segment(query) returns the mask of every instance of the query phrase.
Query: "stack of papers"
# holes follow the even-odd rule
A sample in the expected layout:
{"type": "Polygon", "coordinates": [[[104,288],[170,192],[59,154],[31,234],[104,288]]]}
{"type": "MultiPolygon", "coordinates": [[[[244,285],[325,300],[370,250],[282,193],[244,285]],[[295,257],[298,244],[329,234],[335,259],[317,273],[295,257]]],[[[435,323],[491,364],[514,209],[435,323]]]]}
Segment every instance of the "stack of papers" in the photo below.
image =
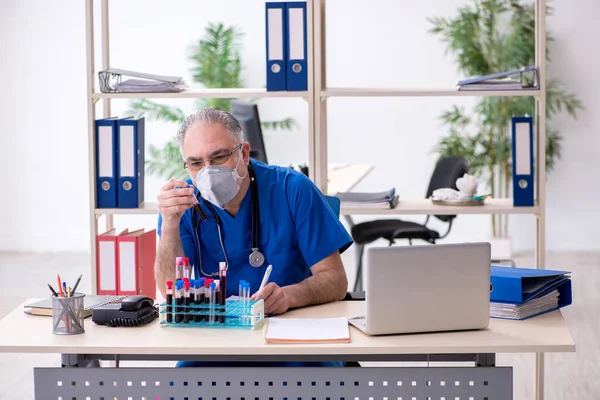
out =
{"type": "Polygon", "coordinates": [[[346,343],[350,342],[350,335],[347,318],[339,317],[341,318],[269,318],[265,341],[267,343],[307,344],[308,343],[346,343]]]}
{"type": "Polygon", "coordinates": [[[534,299],[522,304],[517,304],[494,302],[490,302],[490,316],[496,318],[515,319],[519,320],[526,319],[531,317],[558,308],[559,294],[558,290],[552,290],[552,291],[541,297],[534,299]]]}
{"type": "Polygon", "coordinates": [[[386,208],[394,208],[397,204],[399,196],[395,192],[395,188],[391,188],[390,190],[382,192],[343,192],[336,195],[340,200],[342,207],[351,207],[358,208],[362,207],[369,208],[377,207],[386,208]]]}
{"type": "Polygon", "coordinates": [[[459,90],[464,91],[491,90],[518,90],[538,87],[537,80],[537,70],[535,66],[530,66],[508,71],[463,80],[458,82],[459,90]],[[531,73],[531,78],[526,81],[523,79],[525,73],[531,73]],[[518,79],[514,78],[518,75],[518,79]]]}
{"type": "Polygon", "coordinates": [[[523,89],[523,85],[520,81],[512,79],[491,79],[489,80],[484,80],[480,82],[466,85],[460,87],[459,90],[516,90],[523,89]]]}
{"type": "Polygon", "coordinates": [[[188,88],[188,86],[181,77],[173,76],[165,76],[112,68],[99,71],[99,78],[100,88],[102,92],[148,93],[161,92],[180,92],[188,88]],[[129,76],[134,78],[122,81],[124,76],[129,76]]]}
{"type": "Polygon", "coordinates": [[[128,79],[115,85],[116,92],[142,93],[165,92],[180,92],[184,90],[188,87],[182,79],[174,83],[149,80],[135,79],[128,79]]]}
{"type": "Polygon", "coordinates": [[[490,305],[490,317],[522,320],[570,305],[572,301],[572,287],[569,272],[552,270],[491,266],[490,277],[491,282],[490,305]]]}

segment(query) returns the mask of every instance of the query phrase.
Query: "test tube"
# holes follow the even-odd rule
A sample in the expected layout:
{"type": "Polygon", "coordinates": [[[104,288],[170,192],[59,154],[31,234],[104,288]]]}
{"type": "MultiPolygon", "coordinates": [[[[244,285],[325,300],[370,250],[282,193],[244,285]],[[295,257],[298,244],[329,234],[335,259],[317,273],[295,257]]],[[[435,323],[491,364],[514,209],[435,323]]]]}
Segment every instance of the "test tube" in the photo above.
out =
{"type": "Polygon", "coordinates": [[[166,305],[167,303],[166,312],[166,318],[167,322],[171,323],[172,321],[172,313],[173,291],[173,281],[170,280],[166,282],[166,305]]]}
{"type": "Polygon", "coordinates": [[[250,301],[250,284],[249,282],[245,282],[244,295],[244,324],[248,324],[249,318],[248,316],[250,311],[250,305],[249,307],[250,301]]]}
{"type": "Polygon", "coordinates": [[[202,307],[197,306],[203,304],[204,300],[204,279],[202,278],[200,279],[195,281],[195,286],[194,284],[196,294],[195,299],[196,309],[196,313],[194,316],[194,322],[199,322],[202,320],[202,316],[200,312],[202,309],[202,307]]]}
{"type": "Polygon", "coordinates": [[[190,279],[190,308],[189,306],[190,322],[194,321],[193,320],[193,313],[196,309],[194,306],[196,302],[196,280],[192,279],[191,281],[190,279]]]}
{"type": "Polygon", "coordinates": [[[184,306],[183,309],[184,311],[183,320],[184,324],[189,322],[190,300],[190,282],[191,281],[187,280],[185,281],[184,282],[184,297],[183,302],[184,306]]]}
{"type": "Polygon", "coordinates": [[[216,292],[216,286],[215,282],[211,282],[210,285],[209,307],[209,321],[210,325],[215,323],[215,314],[216,292]]]}
{"type": "MultiPolygon", "coordinates": [[[[204,309],[207,310],[211,307],[209,306],[210,300],[210,279],[206,279],[205,282],[204,292],[205,296],[204,301],[205,306],[204,309]]],[[[208,314],[204,314],[203,319],[204,320],[209,322],[209,318],[208,314]]]]}
{"type": "Polygon", "coordinates": [[[183,270],[182,272],[183,264],[183,258],[181,257],[176,257],[176,278],[175,276],[176,281],[181,280],[183,277],[183,270]]]}
{"type": "Polygon", "coordinates": [[[183,292],[182,294],[183,281],[180,280],[176,282],[175,301],[176,307],[175,322],[179,324],[182,320],[182,316],[183,292]]]}
{"type": "Polygon", "coordinates": [[[216,295],[215,302],[215,322],[220,322],[220,315],[222,311],[221,308],[220,304],[221,292],[221,285],[220,287],[221,282],[220,279],[216,279],[215,281],[214,279],[215,287],[215,291],[216,295]]]}
{"type": "Polygon", "coordinates": [[[182,262],[183,274],[183,278],[191,279],[191,272],[189,262],[189,258],[187,257],[183,257],[182,262]]]}
{"type": "Polygon", "coordinates": [[[226,304],[227,290],[227,277],[226,270],[227,272],[227,267],[225,262],[220,262],[219,267],[220,286],[219,291],[220,289],[219,303],[221,307],[221,311],[222,315],[220,317],[220,322],[225,323],[226,304]]]}

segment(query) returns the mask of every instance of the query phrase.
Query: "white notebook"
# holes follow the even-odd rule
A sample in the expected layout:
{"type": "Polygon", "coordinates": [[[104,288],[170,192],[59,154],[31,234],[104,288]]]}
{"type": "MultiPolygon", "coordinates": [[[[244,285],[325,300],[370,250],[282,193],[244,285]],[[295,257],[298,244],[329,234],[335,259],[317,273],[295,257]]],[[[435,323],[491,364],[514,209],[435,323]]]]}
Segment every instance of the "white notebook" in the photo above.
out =
{"type": "Polygon", "coordinates": [[[265,338],[265,343],[290,343],[294,344],[303,343],[346,343],[350,342],[350,334],[347,318],[339,317],[341,318],[269,318],[267,330],[265,338]]]}

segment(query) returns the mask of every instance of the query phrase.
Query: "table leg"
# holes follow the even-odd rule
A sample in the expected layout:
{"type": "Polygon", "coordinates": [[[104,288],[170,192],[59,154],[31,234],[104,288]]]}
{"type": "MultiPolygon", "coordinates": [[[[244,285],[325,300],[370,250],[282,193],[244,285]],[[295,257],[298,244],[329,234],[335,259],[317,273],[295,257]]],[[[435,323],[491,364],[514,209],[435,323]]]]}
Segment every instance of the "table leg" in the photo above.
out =
{"type": "Polygon", "coordinates": [[[93,359],[88,359],[82,354],[61,354],[61,366],[67,368],[72,367],[76,368],[95,367],[99,367],[100,365],[99,360],[93,359]]]}
{"type": "Polygon", "coordinates": [[[494,367],[496,363],[495,362],[496,355],[493,353],[482,353],[476,355],[476,366],[481,367],[485,366],[486,367],[494,367]]]}
{"type": "Polygon", "coordinates": [[[535,400],[544,400],[544,353],[536,353],[536,365],[535,369],[536,373],[535,380],[535,400]]]}

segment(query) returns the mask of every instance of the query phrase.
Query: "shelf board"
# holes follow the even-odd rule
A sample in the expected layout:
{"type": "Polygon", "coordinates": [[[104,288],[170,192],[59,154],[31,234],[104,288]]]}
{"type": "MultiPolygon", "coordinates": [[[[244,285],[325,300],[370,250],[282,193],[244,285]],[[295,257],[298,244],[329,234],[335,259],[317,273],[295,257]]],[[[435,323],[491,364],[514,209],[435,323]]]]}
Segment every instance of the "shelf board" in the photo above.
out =
{"type": "MultiPolygon", "coordinates": [[[[539,213],[539,208],[537,205],[533,207],[514,207],[512,204],[512,199],[486,199],[484,206],[447,206],[433,205],[430,200],[424,199],[419,199],[415,200],[399,200],[395,209],[383,209],[379,207],[345,207],[342,203],[341,210],[341,214],[346,215],[426,215],[424,214],[437,215],[482,214],[535,214],[539,213]]],[[[156,203],[150,202],[143,202],[140,208],[131,209],[130,208],[95,209],[95,215],[154,215],[158,214],[158,208],[156,203]]]]}
{"type": "Polygon", "coordinates": [[[91,98],[98,99],[112,99],[151,98],[254,98],[277,97],[284,97],[293,98],[308,97],[308,91],[267,91],[263,88],[224,88],[214,89],[200,88],[198,89],[190,89],[182,92],[168,93],[93,93],[91,98]]]}
{"type": "Polygon", "coordinates": [[[157,215],[159,211],[158,208],[157,203],[151,202],[143,202],[139,208],[96,208],[94,211],[96,215],[157,215]]]}
{"type": "Polygon", "coordinates": [[[458,88],[378,88],[328,88],[320,92],[322,98],[331,97],[437,97],[460,96],[476,97],[479,96],[536,96],[541,92],[537,89],[505,90],[498,90],[492,91],[488,90],[474,91],[459,91],[458,88]]]}
{"type": "Polygon", "coordinates": [[[486,199],[484,205],[480,206],[444,206],[431,204],[431,200],[426,199],[412,200],[400,200],[394,209],[383,209],[380,207],[345,207],[342,203],[341,208],[341,214],[348,215],[427,215],[448,215],[471,214],[535,214],[539,213],[539,208],[537,205],[533,207],[514,207],[512,199],[486,199]]]}

